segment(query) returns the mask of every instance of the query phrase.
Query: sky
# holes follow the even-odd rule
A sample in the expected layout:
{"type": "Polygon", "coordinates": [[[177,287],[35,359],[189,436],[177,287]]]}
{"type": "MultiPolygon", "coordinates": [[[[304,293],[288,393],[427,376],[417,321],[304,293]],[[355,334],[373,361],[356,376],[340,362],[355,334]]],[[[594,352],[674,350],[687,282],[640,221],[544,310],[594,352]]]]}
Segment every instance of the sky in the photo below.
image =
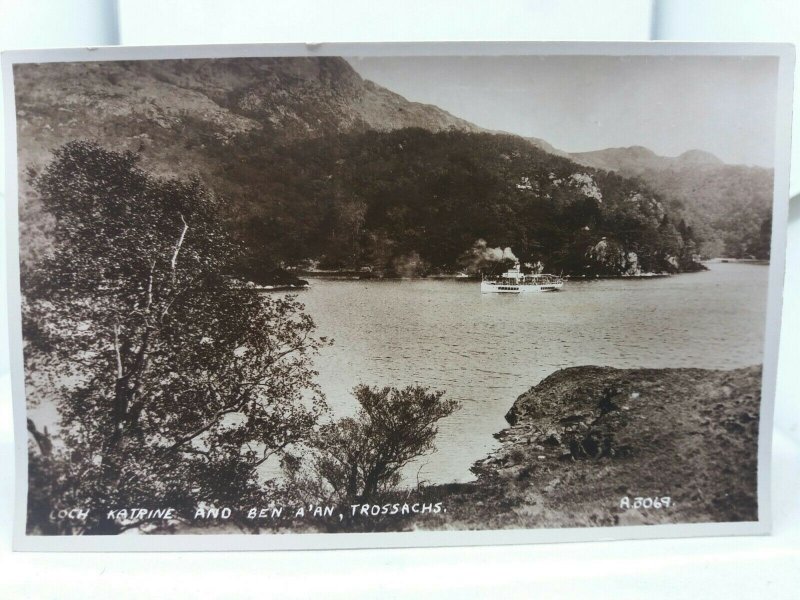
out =
{"type": "Polygon", "coordinates": [[[766,57],[610,57],[606,56],[474,57],[449,57],[347,58],[359,74],[414,101],[433,104],[484,128],[540,138],[566,152],[580,152],[612,147],[644,146],[663,156],[676,156],[690,149],[709,151],[727,163],[772,167],[774,150],[774,129],[777,83],[777,59],[766,57]]]}

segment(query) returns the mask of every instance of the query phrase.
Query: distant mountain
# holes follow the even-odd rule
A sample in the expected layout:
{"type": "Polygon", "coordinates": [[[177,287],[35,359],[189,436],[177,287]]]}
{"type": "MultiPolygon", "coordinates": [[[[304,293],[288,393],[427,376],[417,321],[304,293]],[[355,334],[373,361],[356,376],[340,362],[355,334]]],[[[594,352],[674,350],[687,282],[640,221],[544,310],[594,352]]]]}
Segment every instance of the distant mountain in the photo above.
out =
{"type": "Polygon", "coordinates": [[[772,197],[773,173],[771,169],[740,165],[728,165],[712,154],[701,150],[690,150],[676,157],[659,156],[649,149],[639,146],[569,154],[572,159],[585,166],[617,172],[624,176],[638,178],[667,201],[679,204],[681,214],[687,225],[693,228],[701,242],[700,251],[707,256],[749,257],[768,258],[772,197]]]}
{"type": "Polygon", "coordinates": [[[689,150],[676,157],[675,162],[683,165],[708,166],[723,166],[725,163],[713,154],[705,151],[694,149],[696,150],[689,150]]]}
{"type": "Polygon", "coordinates": [[[718,158],[709,152],[698,150],[689,150],[676,157],[667,157],[658,155],[648,148],[641,146],[630,146],[632,147],[612,148],[588,152],[570,153],[569,156],[578,163],[600,169],[617,171],[637,175],[649,169],[661,170],[678,167],[721,166],[725,164],[718,158]]]}

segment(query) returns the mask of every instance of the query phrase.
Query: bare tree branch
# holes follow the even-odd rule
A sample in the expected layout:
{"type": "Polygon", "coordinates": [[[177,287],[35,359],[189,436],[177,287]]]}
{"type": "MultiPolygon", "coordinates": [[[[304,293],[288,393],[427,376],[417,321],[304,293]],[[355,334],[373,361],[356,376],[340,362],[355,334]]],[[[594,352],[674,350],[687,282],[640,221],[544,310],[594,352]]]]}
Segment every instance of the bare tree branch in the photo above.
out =
{"type": "Polygon", "coordinates": [[[176,278],[176,269],[178,257],[180,250],[185,238],[185,236],[189,228],[188,224],[184,218],[183,214],[180,214],[181,221],[183,222],[183,228],[178,241],[171,261],[172,276],[173,284],[176,278]]]}

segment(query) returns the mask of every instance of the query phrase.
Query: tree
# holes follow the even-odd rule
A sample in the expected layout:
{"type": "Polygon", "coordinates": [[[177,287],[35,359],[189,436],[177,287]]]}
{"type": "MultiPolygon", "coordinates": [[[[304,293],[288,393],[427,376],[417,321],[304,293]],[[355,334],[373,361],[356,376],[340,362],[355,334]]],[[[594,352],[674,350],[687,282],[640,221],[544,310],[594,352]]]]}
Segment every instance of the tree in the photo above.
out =
{"type": "Polygon", "coordinates": [[[452,414],[459,406],[458,401],[442,399],[444,393],[419,386],[410,386],[399,390],[391,387],[377,388],[360,385],[353,392],[361,408],[355,418],[344,418],[322,427],[314,448],[314,469],[320,479],[328,482],[337,501],[372,501],[380,494],[391,490],[399,483],[401,469],[415,459],[433,451],[438,421],[452,414]]]}
{"type": "MultiPolygon", "coordinates": [[[[45,209],[55,218],[48,254],[23,275],[23,312],[28,395],[31,401],[53,403],[59,412],[58,433],[50,436],[31,423],[31,494],[41,499],[41,486],[55,492],[49,509],[68,507],[91,509],[87,521],[62,526],[62,532],[112,534],[147,524],[147,519],[105,519],[105,511],[114,509],[175,507],[179,514],[190,514],[196,505],[236,505],[263,492],[268,483],[259,475],[258,466],[309,436],[326,405],[312,379],[311,356],[325,340],[313,337],[314,323],[295,299],[260,295],[251,287],[230,275],[240,253],[222,227],[221,203],[197,181],[155,178],[138,167],[136,154],[108,151],[90,142],[74,141],[56,150],[51,164],[31,182],[45,209]]],[[[29,516],[30,531],[46,530],[40,511],[29,516]]]]}
{"type": "Polygon", "coordinates": [[[761,220],[757,233],[755,232],[746,240],[748,253],[757,259],[768,260],[770,256],[772,221],[771,214],[769,214],[761,220]]]}

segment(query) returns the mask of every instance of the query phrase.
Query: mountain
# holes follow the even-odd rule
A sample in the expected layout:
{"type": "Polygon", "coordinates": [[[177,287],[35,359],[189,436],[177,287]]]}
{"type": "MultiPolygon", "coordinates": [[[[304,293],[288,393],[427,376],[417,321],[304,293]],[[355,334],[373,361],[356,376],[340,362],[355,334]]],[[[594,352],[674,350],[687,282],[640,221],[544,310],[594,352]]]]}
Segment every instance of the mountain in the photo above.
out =
{"type": "Polygon", "coordinates": [[[47,156],[51,147],[64,139],[88,137],[119,148],[141,151],[146,161],[153,156],[156,169],[165,170],[167,164],[196,164],[192,138],[207,136],[226,144],[238,135],[256,131],[295,139],[349,132],[419,127],[432,131],[449,130],[477,131],[481,129],[434,106],[411,102],[401,96],[364,79],[343,59],[336,57],[254,58],[199,60],[132,61],[97,63],[49,63],[18,66],[15,71],[16,105],[20,123],[20,149],[27,164],[47,156]],[[182,140],[180,152],[170,152],[182,140]]]}
{"type": "Polygon", "coordinates": [[[676,157],[659,156],[641,145],[570,154],[571,158],[582,165],[617,172],[626,177],[638,178],[665,200],[680,206],[679,213],[687,225],[693,228],[700,242],[700,251],[707,256],[716,256],[769,258],[773,170],[760,167],[726,164],[711,153],[699,150],[690,150],[676,157]]]}
{"type": "Polygon", "coordinates": [[[724,166],[725,163],[711,153],[700,150],[689,150],[676,157],[669,157],[661,156],[644,146],[630,146],[632,147],[611,148],[594,151],[574,153],[569,153],[570,157],[580,164],[604,170],[610,170],[637,175],[650,169],[661,170],[678,167],[691,167],[724,166]]]}
{"type": "Polygon", "coordinates": [[[26,182],[47,164],[52,149],[75,139],[89,140],[110,150],[136,152],[143,168],[160,176],[196,177],[228,203],[231,233],[245,244],[249,258],[245,267],[254,279],[281,266],[319,264],[334,268],[372,267],[378,272],[408,275],[473,267],[481,248],[509,245],[523,262],[574,275],[634,275],[646,271],[668,272],[697,267],[690,258],[696,247],[688,230],[679,228],[674,206],[653,195],[642,182],[578,164],[542,141],[485,131],[434,106],[415,103],[360,77],[344,58],[265,58],[17,65],[14,70],[22,192],[23,252],[34,254],[47,235],[47,222],[26,182]]]}
{"type": "Polygon", "coordinates": [[[710,152],[694,149],[696,150],[689,150],[683,153],[676,158],[675,161],[680,164],[690,166],[690,165],[699,166],[720,166],[724,165],[723,161],[710,152]]]}
{"type": "Polygon", "coordinates": [[[544,151],[550,154],[567,158],[571,158],[571,155],[569,153],[562,151],[558,149],[548,142],[540,138],[532,137],[529,136],[524,138],[530,143],[544,151]]]}
{"type": "Polygon", "coordinates": [[[21,249],[23,262],[42,245],[43,229],[47,230],[47,216],[39,214],[39,206],[28,185],[28,172],[37,173],[49,160],[53,149],[72,139],[88,139],[109,149],[137,152],[146,170],[162,176],[199,176],[211,189],[237,188],[235,183],[210,176],[216,166],[209,158],[209,148],[220,146],[231,147],[243,139],[302,139],[349,132],[417,127],[433,131],[453,129],[476,131],[481,129],[434,106],[407,101],[401,96],[361,78],[346,60],[337,57],[301,58],[247,58],[26,64],[15,66],[14,79],[21,198],[21,229],[30,242],[21,249]]]}

